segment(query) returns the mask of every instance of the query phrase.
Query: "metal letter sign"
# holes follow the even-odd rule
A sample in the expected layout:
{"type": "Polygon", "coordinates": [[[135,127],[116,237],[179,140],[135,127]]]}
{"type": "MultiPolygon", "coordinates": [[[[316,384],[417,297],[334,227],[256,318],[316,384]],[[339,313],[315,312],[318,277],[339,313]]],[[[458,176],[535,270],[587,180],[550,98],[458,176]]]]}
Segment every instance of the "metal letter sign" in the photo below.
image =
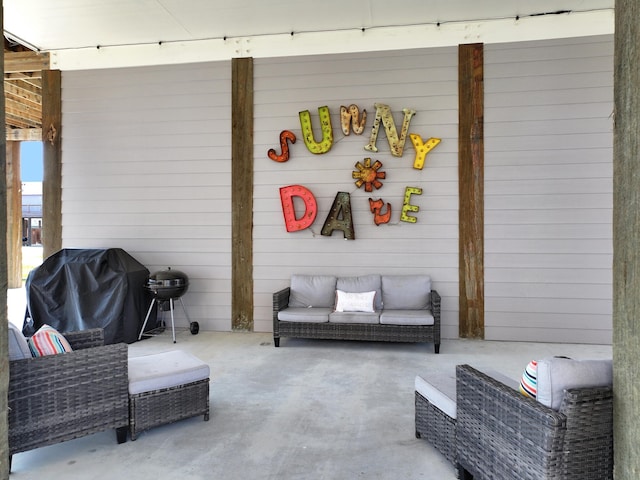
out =
{"type": "Polygon", "coordinates": [[[381,213],[384,203],[382,199],[375,200],[369,198],[370,209],[374,216],[374,222],[376,226],[377,226],[383,223],[388,223],[390,220],[392,209],[389,203],[386,204],[387,210],[384,214],[381,213]]]}
{"type": "Polygon", "coordinates": [[[412,194],[422,195],[422,189],[417,187],[406,187],[405,192],[403,206],[400,220],[406,222],[413,223],[417,223],[417,218],[412,216],[408,215],[408,212],[418,212],[420,207],[410,204],[412,194]]]}
{"type": "Polygon", "coordinates": [[[307,188],[300,185],[293,185],[280,188],[280,194],[285,224],[287,232],[299,231],[309,227],[315,219],[317,214],[317,203],[315,197],[307,188]],[[305,209],[303,215],[297,218],[293,201],[294,196],[300,197],[304,201],[305,209]]]}
{"type": "Polygon", "coordinates": [[[296,137],[294,133],[287,130],[285,130],[280,133],[280,141],[282,152],[279,156],[274,149],[269,149],[268,154],[269,158],[277,162],[284,162],[288,161],[289,157],[289,149],[287,141],[291,141],[292,144],[296,142],[296,137]]]}
{"type": "Polygon", "coordinates": [[[321,129],[323,137],[321,142],[316,142],[314,138],[309,110],[299,112],[299,117],[305,144],[310,152],[316,154],[322,154],[327,152],[332,148],[333,139],[331,119],[328,106],[318,107],[321,125],[321,129]]]}
{"type": "Polygon", "coordinates": [[[423,169],[427,154],[441,142],[441,139],[432,137],[428,139],[426,143],[424,143],[420,135],[414,134],[409,134],[410,138],[414,147],[416,154],[413,166],[414,169],[423,169]]]}
{"type": "Polygon", "coordinates": [[[403,108],[404,118],[400,138],[398,136],[394,120],[389,105],[381,104],[374,104],[376,111],[376,115],[372,129],[369,142],[364,148],[369,151],[376,152],[378,151],[376,144],[380,124],[381,120],[385,128],[392,155],[400,158],[403,154],[404,145],[412,116],[417,112],[414,110],[403,108]]]}
{"type": "Polygon", "coordinates": [[[353,222],[351,213],[350,194],[347,192],[338,192],[334,200],[333,204],[324,224],[321,233],[324,236],[331,236],[334,230],[340,230],[343,232],[345,239],[355,240],[355,236],[353,222]]]}
{"type": "Polygon", "coordinates": [[[349,136],[352,127],[355,134],[359,135],[363,133],[366,120],[366,110],[362,110],[362,116],[360,116],[359,109],[355,104],[351,104],[348,108],[344,106],[340,107],[341,126],[344,135],[349,136]]]}

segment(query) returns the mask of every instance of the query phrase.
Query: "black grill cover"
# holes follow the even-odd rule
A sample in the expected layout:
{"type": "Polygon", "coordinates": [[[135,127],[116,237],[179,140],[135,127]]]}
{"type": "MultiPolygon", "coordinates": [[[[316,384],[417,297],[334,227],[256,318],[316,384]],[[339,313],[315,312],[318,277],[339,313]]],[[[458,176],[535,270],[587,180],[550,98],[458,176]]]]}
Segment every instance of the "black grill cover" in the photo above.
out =
{"type": "Polygon", "coordinates": [[[153,298],[145,286],[149,273],[148,269],[123,250],[118,248],[104,249],[63,249],[47,258],[40,266],[30,272],[26,282],[27,308],[31,320],[26,319],[23,329],[25,335],[31,334],[45,323],[62,332],[67,332],[99,327],[104,329],[105,344],[124,342],[129,343],[136,341],[148,308],[153,298]]]}

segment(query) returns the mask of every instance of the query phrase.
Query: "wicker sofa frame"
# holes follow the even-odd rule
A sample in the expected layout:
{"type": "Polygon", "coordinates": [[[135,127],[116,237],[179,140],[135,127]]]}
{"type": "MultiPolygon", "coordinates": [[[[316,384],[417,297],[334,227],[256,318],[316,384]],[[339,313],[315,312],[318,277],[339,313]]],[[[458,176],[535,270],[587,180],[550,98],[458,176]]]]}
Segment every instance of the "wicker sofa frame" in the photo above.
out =
{"type": "Polygon", "coordinates": [[[289,304],[290,286],[273,293],[273,330],[274,346],[279,347],[281,337],[289,337],[315,339],[348,340],[394,342],[426,342],[433,343],[435,354],[439,353],[440,344],[441,314],[441,298],[436,290],[431,290],[430,300],[431,304],[431,312],[434,318],[434,325],[406,325],[339,323],[291,322],[278,320],[278,312],[286,308],[289,304]]]}
{"type": "Polygon", "coordinates": [[[566,390],[559,412],[551,409],[507,386],[495,379],[467,365],[458,365],[456,369],[457,424],[456,429],[456,460],[459,479],[485,479],[498,480],[525,479],[604,480],[613,478],[613,396],[611,387],[582,388],[566,390]]]}
{"type": "Polygon", "coordinates": [[[74,352],[11,361],[8,393],[9,455],[111,429],[116,429],[118,443],[126,442],[128,422],[128,378],[127,345],[123,343],[104,346],[104,334],[102,329],[92,329],[83,331],[64,333],[74,352]]]}

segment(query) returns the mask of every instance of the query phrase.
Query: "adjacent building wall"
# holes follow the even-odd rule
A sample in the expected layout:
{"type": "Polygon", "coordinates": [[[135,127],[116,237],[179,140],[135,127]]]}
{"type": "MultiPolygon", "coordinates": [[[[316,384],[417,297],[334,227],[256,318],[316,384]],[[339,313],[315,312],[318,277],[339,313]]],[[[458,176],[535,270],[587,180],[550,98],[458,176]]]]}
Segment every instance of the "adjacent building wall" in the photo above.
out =
{"type": "MultiPolygon", "coordinates": [[[[454,339],[458,333],[457,47],[415,50],[263,59],[254,60],[254,330],[271,331],[271,293],[287,285],[292,272],[349,275],[372,273],[429,273],[443,298],[443,336],[454,339]],[[403,157],[392,157],[383,125],[377,138],[378,153],[366,151],[375,115],[375,103],[389,104],[399,131],[404,107],[416,110],[409,132],[443,140],[430,154],[422,171],[412,168],[415,151],[408,138],[403,157]],[[309,229],[288,233],[285,229],[279,188],[302,184],[315,195],[319,213],[309,229]],[[318,107],[329,106],[334,138],[329,153],[312,155],[304,144],[298,113],[309,109],[316,139],[320,139],[318,107]],[[320,232],[337,192],[350,193],[356,240],[344,240],[341,231],[325,237],[320,232]],[[366,158],[382,161],[386,177],[381,188],[369,193],[355,186],[351,171],[366,158]],[[354,103],[368,112],[364,134],[344,136],[340,127],[339,109],[354,103]],[[275,162],[266,156],[269,148],[281,152],[279,136],[284,129],[297,134],[287,162],[275,162]],[[393,206],[390,224],[374,225],[368,199],[382,199],[393,206]],[[422,195],[411,196],[416,224],[399,221],[406,186],[422,188],[422,195]]],[[[611,184],[612,36],[485,46],[485,238],[486,339],[611,342],[611,184]]],[[[63,72],[63,246],[68,247],[122,247],[153,271],[168,266],[188,272],[192,283],[185,299],[192,319],[208,330],[231,330],[231,277],[231,160],[230,61],[200,64],[63,72]]]]}

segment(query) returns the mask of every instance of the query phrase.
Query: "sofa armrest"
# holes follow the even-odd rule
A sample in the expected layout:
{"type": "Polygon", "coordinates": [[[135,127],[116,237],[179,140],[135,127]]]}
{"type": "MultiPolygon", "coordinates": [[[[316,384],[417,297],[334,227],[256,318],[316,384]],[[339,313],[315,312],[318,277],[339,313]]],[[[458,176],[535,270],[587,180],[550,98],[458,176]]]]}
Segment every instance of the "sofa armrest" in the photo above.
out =
{"type": "Polygon", "coordinates": [[[287,287],[273,294],[273,316],[274,322],[277,321],[277,315],[279,311],[283,310],[288,307],[289,300],[290,294],[290,287],[287,287]]]}
{"type": "Polygon", "coordinates": [[[456,370],[456,386],[457,420],[456,445],[459,464],[474,475],[490,478],[522,478],[513,468],[526,473],[527,478],[543,478],[560,467],[567,420],[566,416],[547,407],[493,378],[467,365],[457,365],[456,370]]]}
{"type": "Polygon", "coordinates": [[[77,350],[96,347],[104,345],[104,330],[101,328],[95,328],[91,329],[63,333],[64,336],[70,344],[73,350],[77,350]]]}
{"type": "Polygon", "coordinates": [[[431,312],[434,317],[435,321],[439,323],[441,314],[441,297],[436,290],[432,289],[430,293],[430,300],[431,312]]]}

